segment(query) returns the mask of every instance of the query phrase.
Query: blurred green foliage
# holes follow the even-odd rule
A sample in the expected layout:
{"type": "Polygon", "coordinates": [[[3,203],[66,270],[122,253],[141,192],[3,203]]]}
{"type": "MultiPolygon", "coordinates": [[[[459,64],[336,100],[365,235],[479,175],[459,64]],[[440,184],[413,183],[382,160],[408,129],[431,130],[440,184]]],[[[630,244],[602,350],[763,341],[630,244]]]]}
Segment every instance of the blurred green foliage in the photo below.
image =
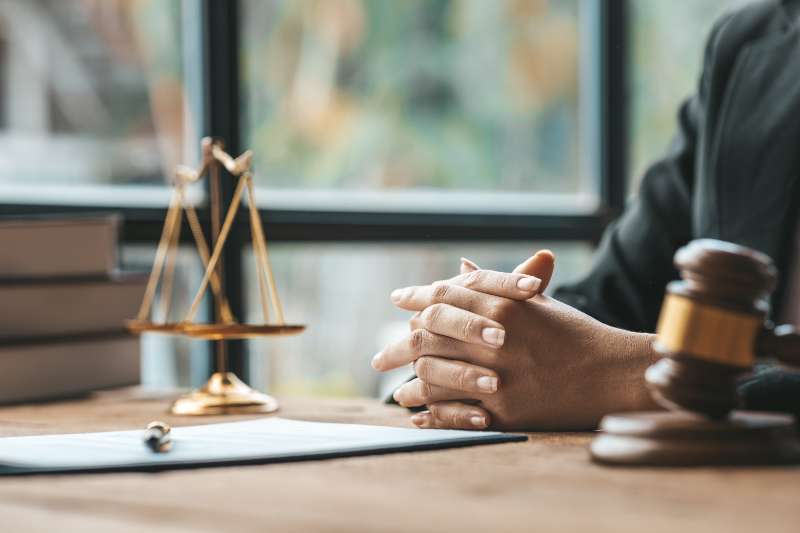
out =
{"type": "Polygon", "coordinates": [[[255,150],[260,183],[271,187],[359,189],[378,190],[416,188],[565,192],[576,192],[582,186],[578,174],[578,0],[244,0],[242,7],[245,143],[255,150]]]}

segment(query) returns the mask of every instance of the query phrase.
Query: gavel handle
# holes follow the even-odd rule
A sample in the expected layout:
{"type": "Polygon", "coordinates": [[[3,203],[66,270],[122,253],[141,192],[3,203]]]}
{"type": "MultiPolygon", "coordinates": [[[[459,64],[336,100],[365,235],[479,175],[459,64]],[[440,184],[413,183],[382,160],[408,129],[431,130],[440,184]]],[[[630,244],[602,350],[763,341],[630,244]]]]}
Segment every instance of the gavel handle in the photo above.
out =
{"type": "Polygon", "coordinates": [[[787,365],[794,366],[800,368],[800,331],[791,325],[782,325],[774,327],[767,327],[760,333],[756,340],[755,352],[760,357],[772,357],[787,365]]]}

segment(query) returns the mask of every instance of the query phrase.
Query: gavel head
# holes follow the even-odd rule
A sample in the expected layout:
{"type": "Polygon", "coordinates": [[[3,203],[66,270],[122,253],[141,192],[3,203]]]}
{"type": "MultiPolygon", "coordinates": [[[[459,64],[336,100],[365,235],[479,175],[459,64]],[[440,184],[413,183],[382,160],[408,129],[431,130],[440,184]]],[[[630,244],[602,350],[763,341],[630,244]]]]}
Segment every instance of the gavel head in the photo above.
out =
{"type": "Polygon", "coordinates": [[[668,285],[657,328],[656,350],[664,357],[648,369],[645,377],[654,399],[661,405],[671,409],[684,409],[715,418],[725,417],[736,405],[735,383],[738,376],[751,369],[755,359],[757,339],[764,329],[764,323],[769,310],[769,297],[776,284],[776,271],[769,257],[752,249],[717,240],[704,239],[693,241],[676,252],[675,263],[683,278],[668,285]]]}

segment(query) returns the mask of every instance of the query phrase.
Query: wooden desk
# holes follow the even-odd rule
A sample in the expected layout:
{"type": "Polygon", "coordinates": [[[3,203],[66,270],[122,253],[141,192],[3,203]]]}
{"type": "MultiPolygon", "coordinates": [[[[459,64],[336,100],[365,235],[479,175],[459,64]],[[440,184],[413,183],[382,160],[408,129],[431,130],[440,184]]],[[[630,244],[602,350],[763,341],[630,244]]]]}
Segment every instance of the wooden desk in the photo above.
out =
{"type": "MultiPolygon", "coordinates": [[[[0,478],[0,531],[147,531],[343,531],[537,531],[686,532],[800,532],[800,468],[700,469],[696,470],[608,469],[589,464],[586,449],[590,434],[533,434],[529,442],[428,452],[352,458],[315,462],[183,471],[155,474],[118,474],[60,477],[0,478]]],[[[134,397],[129,392],[108,394],[90,400],[0,409],[1,436],[140,428],[153,418],[163,418],[175,425],[214,422],[221,420],[171,417],[164,415],[166,400],[134,397]]],[[[405,411],[369,400],[327,400],[285,399],[282,416],[310,420],[407,426],[405,411]]]]}

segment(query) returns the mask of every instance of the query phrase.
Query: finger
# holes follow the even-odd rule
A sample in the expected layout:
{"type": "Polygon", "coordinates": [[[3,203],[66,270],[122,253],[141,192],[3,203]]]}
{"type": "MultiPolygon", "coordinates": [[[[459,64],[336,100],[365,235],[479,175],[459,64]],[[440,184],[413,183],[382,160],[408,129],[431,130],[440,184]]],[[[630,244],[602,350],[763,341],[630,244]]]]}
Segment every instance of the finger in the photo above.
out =
{"type": "Polygon", "coordinates": [[[541,284],[541,279],[526,273],[515,272],[510,273],[488,270],[473,270],[450,279],[446,283],[463,287],[487,294],[518,300],[524,300],[530,298],[537,293],[541,284]]]}
{"type": "Polygon", "coordinates": [[[412,322],[427,308],[437,304],[446,304],[487,317],[493,317],[498,307],[502,305],[503,299],[497,296],[476,291],[455,285],[450,285],[446,282],[437,282],[432,285],[423,285],[416,287],[408,287],[392,293],[394,304],[399,308],[418,312],[412,318],[412,322]]]}
{"type": "Polygon", "coordinates": [[[452,390],[426,383],[419,378],[415,378],[399,387],[393,394],[394,400],[400,405],[404,407],[416,407],[442,401],[471,399],[464,392],[452,390]]]}
{"type": "MultiPolygon", "coordinates": [[[[437,282],[430,285],[408,287],[397,289],[391,293],[391,300],[396,306],[406,310],[419,311],[435,303],[447,303],[460,307],[468,303],[475,305],[485,301],[483,297],[478,297],[478,293],[522,301],[529,299],[538,293],[541,282],[540,278],[517,273],[505,273],[486,270],[478,270],[465,273],[446,281],[437,282]],[[470,289],[475,294],[471,295],[463,291],[457,290],[448,292],[450,287],[457,287],[470,289]]],[[[470,310],[478,311],[472,306],[470,310]]]]}
{"type": "Polygon", "coordinates": [[[516,267],[513,272],[534,276],[540,279],[541,283],[538,292],[543,292],[549,284],[552,277],[555,265],[555,255],[549,250],[541,250],[516,267]]]}
{"type": "Polygon", "coordinates": [[[449,401],[431,404],[428,411],[417,413],[411,417],[411,422],[421,428],[456,429],[465,429],[478,430],[487,428],[491,422],[490,414],[484,408],[459,402],[449,401]]]}
{"type": "Polygon", "coordinates": [[[493,370],[459,360],[454,360],[426,355],[417,359],[414,363],[415,372],[419,379],[426,383],[456,391],[477,394],[493,394],[498,390],[499,380],[497,373],[493,370]]]}
{"type": "Polygon", "coordinates": [[[412,363],[422,356],[431,355],[449,358],[455,357],[471,362],[491,362],[490,358],[483,347],[434,333],[425,329],[414,329],[410,334],[398,341],[390,344],[373,357],[371,364],[374,369],[380,371],[388,371],[412,363]]]}
{"type": "Polygon", "coordinates": [[[435,304],[449,304],[485,316],[491,313],[501,299],[497,297],[446,282],[438,282],[431,285],[408,287],[392,292],[393,303],[398,307],[412,311],[421,311],[435,304]]]}
{"type": "Polygon", "coordinates": [[[413,329],[424,329],[434,333],[455,339],[492,348],[501,348],[505,341],[505,330],[500,323],[459,307],[447,304],[433,304],[422,311],[418,317],[410,319],[413,329]]]}
{"type": "Polygon", "coordinates": [[[460,273],[463,274],[473,271],[480,270],[480,268],[477,264],[470,260],[466,258],[462,257],[460,260],[460,273]]]}
{"type": "Polygon", "coordinates": [[[410,320],[409,318],[409,331],[414,331],[413,323],[415,323],[415,319],[419,319],[420,315],[421,315],[421,311],[416,311],[412,316],[410,320]]]}

